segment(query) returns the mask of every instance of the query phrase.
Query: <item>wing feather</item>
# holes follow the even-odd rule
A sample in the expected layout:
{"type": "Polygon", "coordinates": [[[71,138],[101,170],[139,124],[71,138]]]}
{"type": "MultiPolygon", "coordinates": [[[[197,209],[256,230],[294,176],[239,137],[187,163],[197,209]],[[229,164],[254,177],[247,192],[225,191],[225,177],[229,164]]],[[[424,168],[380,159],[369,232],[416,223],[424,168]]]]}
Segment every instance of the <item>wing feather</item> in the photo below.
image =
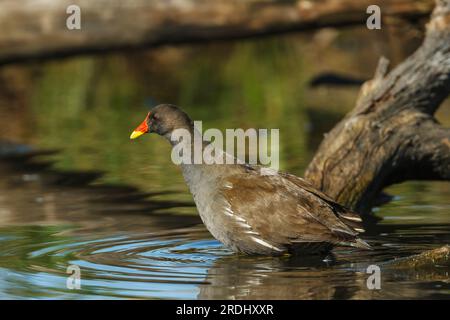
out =
{"type": "Polygon", "coordinates": [[[354,213],[335,203],[330,197],[315,189],[308,183],[302,179],[294,176],[285,174],[261,176],[257,171],[247,171],[243,174],[237,174],[224,178],[223,185],[228,187],[221,188],[221,193],[230,206],[232,211],[244,219],[251,227],[253,231],[259,234],[265,239],[276,245],[313,242],[334,244],[352,242],[357,238],[358,232],[345,220],[344,216],[348,216],[350,221],[354,224],[358,222],[354,213]]]}

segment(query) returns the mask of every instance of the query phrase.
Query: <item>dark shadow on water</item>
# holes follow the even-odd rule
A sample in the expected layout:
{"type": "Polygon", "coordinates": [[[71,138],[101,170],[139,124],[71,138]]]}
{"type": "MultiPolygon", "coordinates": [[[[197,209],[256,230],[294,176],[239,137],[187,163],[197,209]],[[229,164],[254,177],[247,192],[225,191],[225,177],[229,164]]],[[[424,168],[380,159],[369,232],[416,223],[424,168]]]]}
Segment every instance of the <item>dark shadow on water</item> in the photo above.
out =
{"type": "Polygon", "coordinates": [[[359,86],[369,79],[361,79],[348,75],[340,74],[332,72],[325,72],[314,76],[310,81],[309,84],[310,87],[315,88],[323,86],[359,86]]]}

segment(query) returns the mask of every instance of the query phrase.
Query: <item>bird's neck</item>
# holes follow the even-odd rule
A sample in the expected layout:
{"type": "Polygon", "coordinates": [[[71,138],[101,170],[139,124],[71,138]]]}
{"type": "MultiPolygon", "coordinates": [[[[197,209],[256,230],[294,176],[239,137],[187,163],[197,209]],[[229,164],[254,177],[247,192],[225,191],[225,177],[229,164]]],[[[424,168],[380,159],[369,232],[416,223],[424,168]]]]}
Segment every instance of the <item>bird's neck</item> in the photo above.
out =
{"type": "Polygon", "coordinates": [[[214,181],[224,175],[236,165],[237,161],[233,156],[216,147],[213,143],[203,140],[202,134],[193,126],[183,131],[173,132],[166,137],[172,145],[172,158],[173,162],[181,166],[184,178],[194,196],[199,192],[199,188],[207,188],[214,185],[214,181]]]}

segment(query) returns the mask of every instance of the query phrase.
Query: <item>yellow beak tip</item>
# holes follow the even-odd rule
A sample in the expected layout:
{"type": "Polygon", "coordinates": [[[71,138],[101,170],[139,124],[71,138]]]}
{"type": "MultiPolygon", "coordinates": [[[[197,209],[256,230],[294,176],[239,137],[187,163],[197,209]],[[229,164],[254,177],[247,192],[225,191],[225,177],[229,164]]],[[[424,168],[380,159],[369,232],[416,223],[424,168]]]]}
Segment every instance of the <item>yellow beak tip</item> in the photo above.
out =
{"type": "Polygon", "coordinates": [[[135,139],[144,134],[144,132],[138,131],[133,131],[131,135],[130,136],[131,141],[133,139],[135,139]]]}

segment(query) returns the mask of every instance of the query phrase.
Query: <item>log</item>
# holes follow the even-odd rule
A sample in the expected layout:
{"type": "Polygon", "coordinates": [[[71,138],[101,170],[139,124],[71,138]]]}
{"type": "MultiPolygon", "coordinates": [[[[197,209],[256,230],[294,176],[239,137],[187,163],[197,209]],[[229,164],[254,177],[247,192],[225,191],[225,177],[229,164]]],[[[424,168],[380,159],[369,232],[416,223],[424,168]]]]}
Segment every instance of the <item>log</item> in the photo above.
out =
{"type": "Polygon", "coordinates": [[[395,259],[386,263],[383,267],[392,270],[401,270],[405,271],[418,270],[428,270],[430,269],[435,270],[436,266],[440,266],[447,275],[448,280],[448,273],[450,266],[450,245],[445,245],[445,246],[408,257],[403,258],[395,259]]]}
{"type": "Polygon", "coordinates": [[[388,60],[381,58],[374,78],[363,85],[354,109],[325,136],[314,157],[305,172],[305,177],[316,187],[333,197],[340,203],[350,207],[363,214],[370,212],[383,188],[392,184],[408,180],[450,180],[450,129],[442,127],[434,117],[434,113],[450,92],[450,0],[438,0],[427,29],[424,41],[417,51],[388,74],[388,60]]]}
{"type": "Polygon", "coordinates": [[[414,20],[429,14],[433,6],[433,0],[314,0],[281,1],[271,0],[181,0],[176,1],[160,0],[137,0],[123,1],[97,0],[0,0],[0,64],[16,62],[34,58],[52,58],[69,55],[156,46],[167,44],[184,43],[243,38],[330,26],[338,26],[354,24],[365,24],[368,17],[366,10],[369,5],[378,4],[381,9],[383,19],[391,17],[414,20]],[[81,8],[81,30],[70,30],[66,29],[67,7],[74,4],[81,8]]]}

